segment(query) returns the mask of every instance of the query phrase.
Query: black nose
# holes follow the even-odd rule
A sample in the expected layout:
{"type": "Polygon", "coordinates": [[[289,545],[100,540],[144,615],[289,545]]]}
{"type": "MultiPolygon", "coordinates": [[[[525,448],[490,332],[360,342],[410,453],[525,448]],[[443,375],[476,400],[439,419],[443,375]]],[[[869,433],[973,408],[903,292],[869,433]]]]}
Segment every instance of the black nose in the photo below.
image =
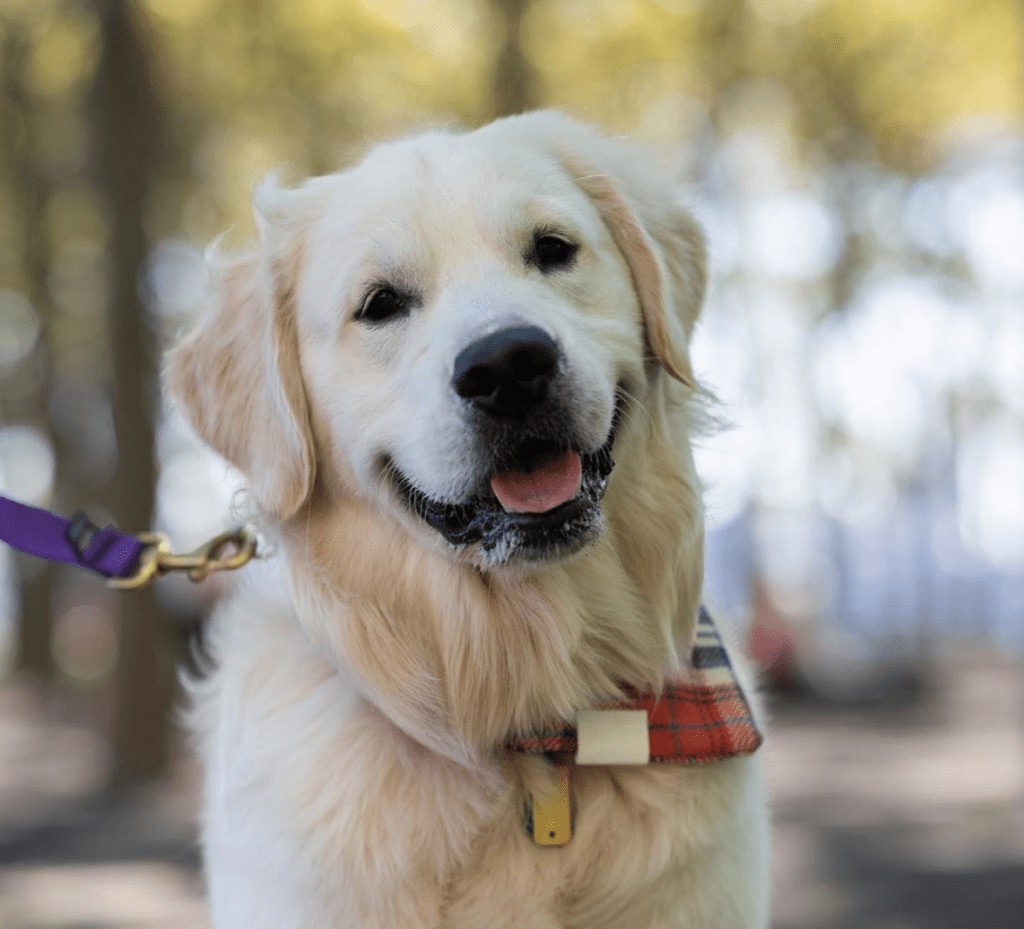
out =
{"type": "Polygon", "coordinates": [[[456,357],[452,384],[458,396],[471,401],[478,409],[495,418],[522,418],[544,400],[550,383],[556,373],[559,357],[558,345],[546,332],[534,326],[521,326],[500,330],[469,345],[456,357]]]}

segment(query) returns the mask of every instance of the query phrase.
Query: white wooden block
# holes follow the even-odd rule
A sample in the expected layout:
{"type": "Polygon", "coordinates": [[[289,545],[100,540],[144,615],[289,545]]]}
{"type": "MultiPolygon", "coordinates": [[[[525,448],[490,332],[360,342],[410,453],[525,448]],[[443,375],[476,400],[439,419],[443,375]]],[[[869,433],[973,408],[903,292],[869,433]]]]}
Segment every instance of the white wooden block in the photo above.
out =
{"type": "Polygon", "coordinates": [[[596,710],[580,711],[577,720],[578,749],[575,760],[580,765],[647,764],[650,758],[647,710],[636,710],[596,710]]]}

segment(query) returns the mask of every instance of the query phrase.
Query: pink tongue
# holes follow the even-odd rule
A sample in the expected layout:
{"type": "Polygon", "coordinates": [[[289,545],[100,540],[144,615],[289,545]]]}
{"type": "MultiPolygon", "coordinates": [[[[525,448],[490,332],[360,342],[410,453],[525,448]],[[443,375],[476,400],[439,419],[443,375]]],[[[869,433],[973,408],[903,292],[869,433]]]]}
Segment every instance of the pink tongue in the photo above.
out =
{"type": "Polygon", "coordinates": [[[509,512],[543,513],[553,509],[571,499],[578,492],[581,482],[581,459],[575,451],[567,451],[563,456],[531,473],[516,470],[493,475],[490,481],[492,489],[504,509],[509,512]]]}

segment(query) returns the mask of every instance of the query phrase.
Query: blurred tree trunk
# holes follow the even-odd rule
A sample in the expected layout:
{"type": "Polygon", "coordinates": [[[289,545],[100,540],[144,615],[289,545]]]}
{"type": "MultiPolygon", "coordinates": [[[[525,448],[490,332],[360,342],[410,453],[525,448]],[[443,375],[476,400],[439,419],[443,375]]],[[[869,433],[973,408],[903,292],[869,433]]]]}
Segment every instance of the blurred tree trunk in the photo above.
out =
{"type": "MultiPolygon", "coordinates": [[[[163,118],[152,78],[150,42],[139,10],[128,0],[95,0],[101,23],[102,51],[95,82],[92,116],[100,187],[106,196],[112,219],[110,318],[114,388],[113,408],[118,450],[116,471],[109,487],[108,504],[120,526],[132,532],[149,528],[153,513],[156,473],[154,459],[154,420],[157,408],[154,332],[145,319],[137,285],[148,249],[142,216],[157,162],[163,118]]],[[[168,761],[174,679],[166,618],[150,587],[122,595],[116,679],[112,780],[117,785],[163,774],[168,761]]]]}
{"type": "Polygon", "coordinates": [[[505,116],[525,111],[537,105],[535,85],[532,71],[522,46],[521,23],[523,14],[529,4],[529,0],[492,0],[495,10],[502,21],[505,32],[505,40],[496,58],[494,91],[495,105],[495,116],[505,116]]]}
{"type": "MultiPolygon", "coordinates": [[[[32,115],[32,104],[21,81],[30,41],[25,27],[9,23],[4,35],[0,81],[0,136],[5,167],[11,181],[10,189],[18,201],[22,235],[22,260],[26,294],[40,320],[40,335],[29,364],[43,371],[40,389],[7,392],[1,413],[9,421],[29,424],[41,430],[49,439],[55,456],[58,452],[49,421],[47,401],[51,384],[51,360],[49,356],[47,335],[53,311],[48,285],[51,243],[45,210],[49,194],[48,183],[40,168],[32,115]]],[[[20,554],[15,560],[21,574],[17,668],[44,683],[53,675],[52,639],[53,619],[52,586],[54,572],[49,564],[20,554]]],[[[61,470],[58,463],[53,486],[61,470]]]]}

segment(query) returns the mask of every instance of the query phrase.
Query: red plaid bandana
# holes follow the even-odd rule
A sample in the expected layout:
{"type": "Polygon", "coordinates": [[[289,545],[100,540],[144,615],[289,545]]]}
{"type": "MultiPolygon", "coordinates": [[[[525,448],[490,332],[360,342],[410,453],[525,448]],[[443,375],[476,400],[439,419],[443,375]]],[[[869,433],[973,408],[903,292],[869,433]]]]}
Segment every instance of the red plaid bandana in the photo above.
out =
{"type": "MultiPolygon", "coordinates": [[[[600,710],[647,710],[651,761],[685,764],[701,763],[754,752],[762,742],[748,704],[736,678],[719,634],[708,612],[701,607],[690,662],[691,672],[688,680],[667,683],[661,696],[640,693],[625,684],[622,689],[630,699],[603,705],[600,710]]],[[[541,733],[510,739],[506,747],[510,750],[540,754],[550,752],[575,754],[578,747],[575,727],[570,723],[556,722],[541,733]]]]}

